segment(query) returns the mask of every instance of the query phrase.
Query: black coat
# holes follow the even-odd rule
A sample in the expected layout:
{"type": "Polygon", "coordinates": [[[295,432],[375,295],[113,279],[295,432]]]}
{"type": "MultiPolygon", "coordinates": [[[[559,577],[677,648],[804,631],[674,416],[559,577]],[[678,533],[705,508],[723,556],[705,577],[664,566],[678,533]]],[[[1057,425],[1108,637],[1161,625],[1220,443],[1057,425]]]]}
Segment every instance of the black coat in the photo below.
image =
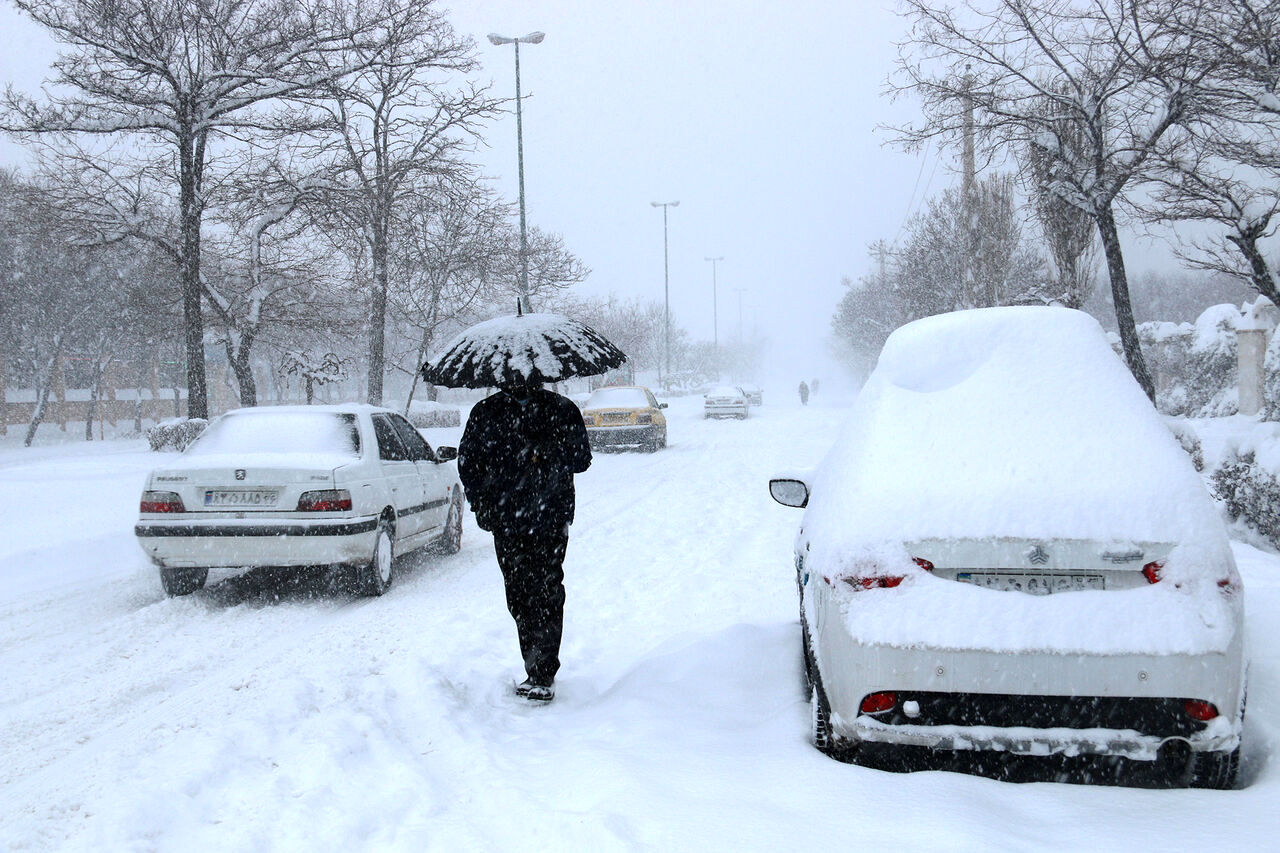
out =
{"type": "Polygon", "coordinates": [[[475,404],[468,419],[459,448],[458,471],[468,500],[482,529],[512,531],[549,531],[573,522],[575,502],[573,474],[587,470],[591,462],[590,446],[581,412],[570,399],[545,389],[536,389],[524,404],[503,390],[475,404]]]}

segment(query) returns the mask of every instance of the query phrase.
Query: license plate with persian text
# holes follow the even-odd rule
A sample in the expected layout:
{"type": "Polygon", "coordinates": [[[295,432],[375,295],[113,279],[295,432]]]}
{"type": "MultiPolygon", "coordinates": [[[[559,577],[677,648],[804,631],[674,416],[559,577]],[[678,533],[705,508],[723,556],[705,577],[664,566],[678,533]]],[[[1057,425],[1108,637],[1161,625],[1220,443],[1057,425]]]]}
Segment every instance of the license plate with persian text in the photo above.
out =
{"type": "Polygon", "coordinates": [[[207,489],[204,494],[204,505],[208,507],[261,507],[274,506],[278,499],[279,494],[278,490],[259,489],[253,490],[207,489]]]}
{"type": "Polygon", "coordinates": [[[955,576],[958,581],[1001,591],[1019,591],[1031,594],[1044,595],[1061,592],[1105,589],[1104,577],[1100,575],[1080,574],[1026,574],[983,572],[960,572],[955,576]]]}

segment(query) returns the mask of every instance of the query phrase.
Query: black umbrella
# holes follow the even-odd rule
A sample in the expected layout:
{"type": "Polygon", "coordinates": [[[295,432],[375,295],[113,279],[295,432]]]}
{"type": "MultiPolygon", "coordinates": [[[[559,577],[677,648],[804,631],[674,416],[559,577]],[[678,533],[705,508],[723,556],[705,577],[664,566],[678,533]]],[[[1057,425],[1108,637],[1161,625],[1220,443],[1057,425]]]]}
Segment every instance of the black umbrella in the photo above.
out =
{"type": "Polygon", "coordinates": [[[628,357],[595,331],[581,323],[560,315],[548,313],[532,313],[489,320],[470,327],[451,342],[440,356],[422,367],[422,376],[428,383],[450,387],[484,388],[515,384],[540,384],[556,382],[575,376],[598,375],[621,365],[628,357]]]}

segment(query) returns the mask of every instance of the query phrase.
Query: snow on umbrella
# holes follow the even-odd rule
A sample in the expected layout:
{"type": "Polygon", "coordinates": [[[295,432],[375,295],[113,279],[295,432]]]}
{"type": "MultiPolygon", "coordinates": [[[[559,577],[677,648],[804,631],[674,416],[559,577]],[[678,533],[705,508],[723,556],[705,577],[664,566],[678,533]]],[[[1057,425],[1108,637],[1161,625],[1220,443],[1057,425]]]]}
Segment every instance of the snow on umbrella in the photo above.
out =
{"type": "Polygon", "coordinates": [[[427,382],[448,387],[482,388],[524,383],[539,384],[556,382],[575,376],[598,375],[621,365],[628,356],[592,329],[569,318],[549,312],[497,318],[474,325],[455,338],[438,358],[422,366],[422,375],[427,382]]]}

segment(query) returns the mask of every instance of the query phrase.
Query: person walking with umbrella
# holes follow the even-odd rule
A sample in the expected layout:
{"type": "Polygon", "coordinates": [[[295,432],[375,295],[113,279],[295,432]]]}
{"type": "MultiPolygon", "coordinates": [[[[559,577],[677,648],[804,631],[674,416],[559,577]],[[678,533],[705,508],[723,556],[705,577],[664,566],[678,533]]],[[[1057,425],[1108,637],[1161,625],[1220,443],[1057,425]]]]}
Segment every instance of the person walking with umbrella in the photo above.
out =
{"type": "Polygon", "coordinates": [[[499,391],[474,405],[459,446],[458,472],[479,526],[493,533],[497,558],[504,580],[507,606],[515,623],[527,678],[516,687],[516,693],[531,700],[548,701],[554,699],[564,612],[563,564],[575,508],[574,476],[591,465],[590,445],[581,412],[571,400],[541,386],[574,375],[594,375],[621,365],[626,356],[589,328],[554,314],[532,314],[483,322],[463,333],[433,365],[423,366],[426,381],[457,387],[498,387],[499,391]]]}

